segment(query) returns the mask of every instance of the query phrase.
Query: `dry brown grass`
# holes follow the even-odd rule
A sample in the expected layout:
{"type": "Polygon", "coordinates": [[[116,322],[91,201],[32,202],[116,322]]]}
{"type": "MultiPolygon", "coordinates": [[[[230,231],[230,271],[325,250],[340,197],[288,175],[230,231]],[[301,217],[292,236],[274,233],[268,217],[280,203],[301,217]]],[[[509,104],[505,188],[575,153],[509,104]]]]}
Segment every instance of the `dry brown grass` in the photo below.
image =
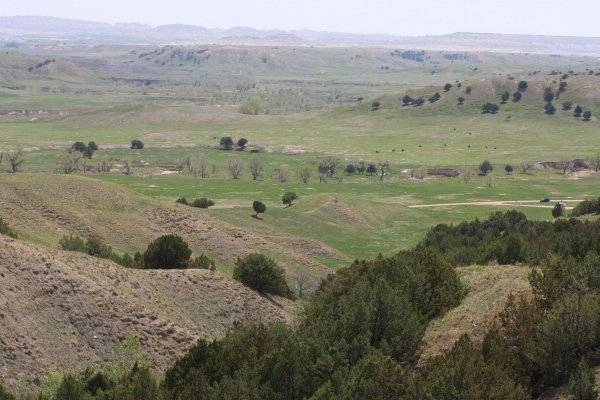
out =
{"type": "Polygon", "coordinates": [[[468,295],[459,306],[449,312],[441,318],[431,321],[425,333],[421,359],[423,361],[431,357],[441,354],[452,347],[457,340],[464,334],[468,334],[474,341],[481,341],[488,330],[494,323],[498,315],[503,309],[509,294],[531,291],[527,278],[530,268],[525,266],[510,266],[490,265],[488,266],[474,266],[457,268],[457,271],[470,290],[468,295]]]}

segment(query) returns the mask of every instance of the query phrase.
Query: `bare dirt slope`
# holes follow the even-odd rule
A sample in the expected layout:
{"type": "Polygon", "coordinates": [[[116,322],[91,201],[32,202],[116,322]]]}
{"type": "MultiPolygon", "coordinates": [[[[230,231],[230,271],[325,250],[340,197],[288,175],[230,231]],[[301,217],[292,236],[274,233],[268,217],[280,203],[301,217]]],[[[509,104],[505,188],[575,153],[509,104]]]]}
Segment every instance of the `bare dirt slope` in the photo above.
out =
{"type": "Polygon", "coordinates": [[[200,338],[220,338],[235,321],[249,319],[269,321],[292,321],[297,310],[293,303],[283,299],[268,299],[217,273],[204,270],[149,271],[126,269],[113,263],[77,253],[59,251],[0,236],[0,380],[19,392],[25,390],[44,374],[54,370],[78,370],[90,364],[110,360],[114,341],[130,336],[139,338],[146,356],[154,368],[160,371],[200,338]]]}
{"type": "Polygon", "coordinates": [[[530,271],[530,267],[522,266],[490,265],[483,266],[460,267],[456,269],[462,280],[468,287],[469,293],[459,306],[451,310],[441,318],[431,321],[425,333],[421,359],[422,361],[449,350],[462,335],[467,334],[475,341],[481,341],[504,307],[509,295],[531,291],[527,278],[530,271]]]}

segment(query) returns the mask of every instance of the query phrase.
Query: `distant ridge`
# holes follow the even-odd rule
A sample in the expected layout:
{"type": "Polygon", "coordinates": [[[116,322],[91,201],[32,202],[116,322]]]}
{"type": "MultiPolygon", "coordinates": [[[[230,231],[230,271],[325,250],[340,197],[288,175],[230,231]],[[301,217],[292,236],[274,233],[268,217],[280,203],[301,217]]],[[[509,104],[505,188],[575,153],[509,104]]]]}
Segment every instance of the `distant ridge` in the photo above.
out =
{"type": "Polygon", "coordinates": [[[485,51],[560,54],[579,54],[600,55],[600,37],[547,36],[539,35],[476,33],[461,32],[445,35],[411,37],[382,34],[364,34],[299,30],[292,31],[276,30],[260,30],[249,27],[234,27],[227,29],[213,29],[193,25],[171,24],[154,27],[149,25],[133,23],[110,24],[106,23],[38,16],[0,16],[0,40],[11,41],[42,40],[58,40],[70,42],[89,43],[155,44],[200,43],[266,45],[345,46],[370,46],[396,48],[414,48],[432,50],[465,51],[485,51]]]}

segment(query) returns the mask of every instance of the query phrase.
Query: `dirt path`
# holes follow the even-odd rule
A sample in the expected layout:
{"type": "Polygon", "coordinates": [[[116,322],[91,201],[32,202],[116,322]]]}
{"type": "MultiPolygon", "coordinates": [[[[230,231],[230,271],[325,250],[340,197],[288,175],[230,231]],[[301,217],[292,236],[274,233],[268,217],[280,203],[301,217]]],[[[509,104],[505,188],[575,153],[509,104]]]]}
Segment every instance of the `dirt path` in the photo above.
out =
{"type": "MultiPolygon", "coordinates": [[[[547,208],[554,208],[554,203],[559,200],[551,200],[547,203],[540,203],[539,200],[516,200],[514,201],[474,201],[468,202],[446,203],[428,204],[412,205],[407,207],[412,208],[435,208],[453,206],[468,206],[472,205],[481,206],[511,206],[524,207],[547,208]]],[[[566,203],[580,202],[584,200],[568,200],[562,202],[566,203]]],[[[567,206],[566,209],[569,210],[573,208],[573,206],[567,206]]]]}

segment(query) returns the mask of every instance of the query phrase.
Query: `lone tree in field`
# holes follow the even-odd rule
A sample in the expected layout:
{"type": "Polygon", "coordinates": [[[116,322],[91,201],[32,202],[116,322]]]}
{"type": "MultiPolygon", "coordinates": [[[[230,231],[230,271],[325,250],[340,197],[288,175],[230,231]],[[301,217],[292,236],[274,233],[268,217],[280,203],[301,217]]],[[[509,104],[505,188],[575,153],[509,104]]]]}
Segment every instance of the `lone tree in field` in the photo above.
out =
{"type": "Polygon", "coordinates": [[[412,103],[413,102],[413,98],[411,96],[407,95],[405,95],[402,99],[402,101],[404,105],[408,105],[412,103]]]}
{"type": "Polygon", "coordinates": [[[451,90],[452,86],[452,84],[448,83],[447,82],[444,86],[444,91],[447,92],[451,90]]]}
{"type": "Polygon", "coordinates": [[[149,245],[143,256],[144,268],[149,269],[181,269],[186,268],[187,263],[190,258],[192,252],[189,248],[188,244],[179,236],[174,234],[162,235],[149,245]]]}
{"type": "Polygon", "coordinates": [[[236,158],[229,158],[228,161],[228,168],[229,172],[233,179],[238,179],[241,174],[243,168],[241,160],[240,160],[236,158]]]}
{"type": "Polygon", "coordinates": [[[288,206],[288,207],[292,206],[293,201],[297,199],[298,197],[295,192],[286,192],[282,197],[282,203],[288,206]]]}
{"type": "Polygon", "coordinates": [[[231,150],[234,144],[233,139],[230,137],[222,137],[219,142],[223,149],[227,150],[231,150]]]}
{"type": "Polygon", "coordinates": [[[390,165],[388,161],[384,161],[379,163],[379,167],[380,181],[383,181],[383,177],[390,171],[390,165]]]}
{"type": "Polygon", "coordinates": [[[583,113],[583,120],[586,121],[590,121],[592,116],[592,115],[591,111],[588,110],[583,113]]]}
{"type": "Polygon", "coordinates": [[[258,214],[261,213],[265,213],[266,211],[266,205],[263,203],[259,201],[253,201],[253,210],[254,210],[256,214],[254,216],[259,219],[258,214]]]}
{"type": "Polygon", "coordinates": [[[6,153],[5,154],[6,159],[11,168],[11,172],[15,173],[18,172],[22,164],[25,162],[24,158],[24,154],[22,149],[16,149],[18,150],[13,150],[6,153]]]}
{"type": "Polygon", "coordinates": [[[238,149],[240,150],[244,150],[246,145],[248,142],[248,140],[244,138],[240,138],[237,143],[238,149]]]}
{"type": "Polygon", "coordinates": [[[269,294],[290,298],[294,298],[286,282],[284,270],[271,258],[261,254],[250,254],[242,258],[238,258],[232,277],[245,285],[260,293],[269,294]]]}
{"type": "Polygon", "coordinates": [[[581,115],[583,112],[583,110],[581,106],[577,105],[574,110],[574,116],[578,118],[582,116],[581,115]]]}
{"type": "Polygon", "coordinates": [[[141,140],[137,139],[135,139],[131,141],[131,145],[130,148],[132,149],[136,149],[140,150],[144,148],[144,144],[141,140]]]}
{"type": "Polygon", "coordinates": [[[70,174],[80,169],[81,155],[79,152],[68,152],[60,154],[57,160],[57,169],[61,172],[65,174],[70,174]]]}
{"type": "Polygon", "coordinates": [[[488,160],[484,160],[479,166],[480,175],[485,176],[490,172],[493,170],[493,166],[488,160]]]}
{"type": "Polygon", "coordinates": [[[257,157],[253,155],[248,162],[248,167],[250,170],[252,178],[252,180],[256,180],[261,176],[263,168],[263,164],[261,160],[257,157]]]}
{"type": "Polygon", "coordinates": [[[299,174],[300,178],[304,184],[308,183],[310,180],[312,176],[312,174],[311,169],[307,166],[303,166],[300,171],[299,174]]]}
{"type": "Polygon", "coordinates": [[[505,167],[505,171],[507,174],[511,174],[513,171],[513,167],[509,164],[508,163],[505,167]]]}
{"type": "Polygon", "coordinates": [[[461,106],[464,105],[465,99],[465,98],[461,96],[461,98],[460,96],[457,100],[457,104],[461,106]]]}

